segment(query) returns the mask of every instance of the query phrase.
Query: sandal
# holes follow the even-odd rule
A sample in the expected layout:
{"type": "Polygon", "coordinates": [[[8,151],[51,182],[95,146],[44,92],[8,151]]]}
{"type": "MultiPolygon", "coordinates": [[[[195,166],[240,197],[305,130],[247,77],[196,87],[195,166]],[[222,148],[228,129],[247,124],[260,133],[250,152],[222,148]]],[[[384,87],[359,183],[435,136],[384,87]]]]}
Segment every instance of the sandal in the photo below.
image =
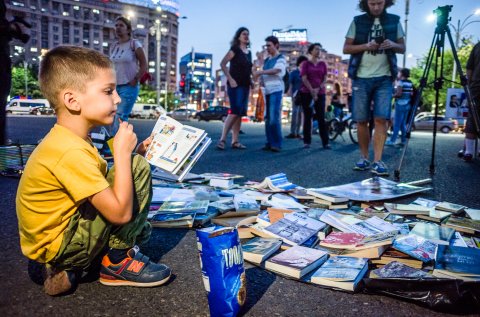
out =
{"type": "Polygon", "coordinates": [[[246,149],[246,146],[237,141],[237,142],[232,143],[232,145],[231,145],[233,149],[246,149]]]}
{"type": "Polygon", "coordinates": [[[216,148],[220,150],[224,150],[225,148],[225,141],[223,140],[221,140],[217,143],[216,148]]]}

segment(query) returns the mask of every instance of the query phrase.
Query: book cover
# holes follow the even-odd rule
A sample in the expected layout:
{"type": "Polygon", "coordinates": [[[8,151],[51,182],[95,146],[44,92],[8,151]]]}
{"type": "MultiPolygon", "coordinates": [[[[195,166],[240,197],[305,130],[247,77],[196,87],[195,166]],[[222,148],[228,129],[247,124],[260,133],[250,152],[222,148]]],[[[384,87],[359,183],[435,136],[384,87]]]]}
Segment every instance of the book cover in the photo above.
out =
{"type": "Polygon", "coordinates": [[[464,210],[465,208],[465,206],[448,202],[441,202],[435,206],[435,209],[446,211],[456,214],[457,214],[464,210]]]}
{"type": "Polygon", "coordinates": [[[328,256],[326,252],[319,250],[301,246],[295,246],[286,250],[271,258],[265,262],[265,267],[274,271],[295,277],[300,278],[320,265],[325,261],[328,256]]]}
{"type": "Polygon", "coordinates": [[[164,213],[173,213],[171,212],[180,213],[190,213],[194,212],[200,214],[206,214],[209,204],[209,200],[196,200],[194,201],[167,201],[162,204],[157,213],[157,214],[164,213]]]}
{"type": "Polygon", "coordinates": [[[229,189],[233,187],[234,185],[234,180],[232,179],[214,178],[210,178],[209,185],[213,187],[216,187],[225,189],[229,189]]]}
{"type": "Polygon", "coordinates": [[[154,215],[151,219],[151,222],[167,222],[171,221],[188,220],[192,220],[195,216],[195,212],[189,213],[178,213],[174,212],[172,213],[158,213],[154,215]]]}
{"type": "Polygon", "coordinates": [[[465,211],[468,216],[473,220],[478,221],[480,221],[480,209],[466,208],[465,207],[465,211]]]}
{"type": "Polygon", "coordinates": [[[342,213],[330,210],[325,210],[321,215],[319,220],[328,224],[336,228],[341,231],[346,232],[356,232],[352,225],[353,225],[363,220],[356,215],[342,213]]]}
{"type": "Polygon", "coordinates": [[[310,217],[305,213],[301,212],[295,212],[293,213],[288,213],[284,214],[284,218],[298,224],[299,225],[306,227],[316,232],[320,231],[321,230],[326,227],[325,223],[310,217]]]}
{"type": "Polygon", "coordinates": [[[270,224],[272,224],[283,218],[284,218],[285,214],[292,213],[293,213],[293,211],[288,209],[271,208],[267,208],[268,217],[270,224]]]}
{"type": "Polygon", "coordinates": [[[331,232],[325,239],[320,242],[320,245],[331,248],[348,249],[352,249],[356,247],[365,237],[364,235],[356,233],[340,232],[331,232]]]}
{"type": "Polygon", "coordinates": [[[371,271],[370,276],[372,278],[411,278],[415,279],[422,278],[433,278],[433,276],[421,270],[414,268],[402,263],[395,261],[389,263],[381,268],[371,271]]]}
{"type": "Polygon", "coordinates": [[[307,194],[327,201],[330,202],[337,203],[348,202],[349,200],[347,197],[334,194],[321,190],[323,189],[317,188],[309,188],[311,189],[307,189],[307,194]]]}
{"type": "Polygon", "coordinates": [[[435,257],[435,251],[438,244],[429,240],[423,238],[414,234],[409,234],[409,235],[397,237],[393,243],[393,248],[398,250],[409,255],[414,258],[419,260],[425,263],[432,261],[435,257]]]}
{"type": "Polygon", "coordinates": [[[425,207],[420,205],[412,204],[403,204],[389,203],[385,203],[384,205],[387,210],[391,213],[393,214],[406,215],[420,215],[422,214],[427,215],[430,213],[431,207],[425,207]]]}
{"type": "Polygon", "coordinates": [[[240,211],[260,211],[260,206],[255,199],[252,198],[248,196],[240,194],[236,194],[233,199],[235,208],[237,212],[240,211]]]}
{"type": "Polygon", "coordinates": [[[256,237],[243,244],[242,245],[243,256],[245,260],[255,263],[259,264],[269,257],[269,256],[277,251],[280,247],[282,243],[282,239],[256,237]]]}
{"type": "Polygon", "coordinates": [[[203,173],[199,175],[201,176],[206,180],[210,180],[211,178],[222,179],[237,179],[245,177],[243,175],[227,173],[203,173]]]}
{"type": "Polygon", "coordinates": [[[257,223],[258,223],[264,226],[268,226],[271,225],[270,219],[269,216],[268,210],[264,210],[259,214],[257,216],[257,223]]]}
{"type": "Polygon", "coordinates": [[[273,175],[267,176],[263,181],[258,184],[252,186],[252,187],[262,191],[275,192],[287,192],[292,190],[298,186],[288,181],[287,177],[285,173],[279,173],[273,175]]]}
{"type": "Polygon", "coordinates": [[[161,115],[157,121],[152,132],[153,138],[152,142],[148,148],[145,157],[149,163],[169,172],[175,173],[174,171],[178,169],[190,155],[198,144],[205,138],[206,134],[204,130],[184,125],[165,115],[161,115]]]}
{"type": "Polygon", "coordinates": [[[275,223],[269,226],[265,227],[265,231],[274,236],[280,238],[288,244],[293,245],[300,245],[307,241],[310,238],[318,232],[308,228],[300,225],[284,218],[283,218],[275,223]]]}
{"type": "Polygon", "coordinates": [[[442,227],[438,225],[433,223],[428,223],[422,222],[416,224],[410,233],[424,238],[425,239],[430,240],[439,244],[444,244],[446,245],[450,244],[450,241],[454,235],[455,231],[454,229],[446,227],[442,227]]]}
{"type": "Polygon", "coordinates": [[[417,218],[431,221],[436,222],[441,222],[445,219],[451,215],[451,213],[446,211],[442,211],[434,209],[430,210],[430,211],[428,215],[418,215],[416,216],[417,218]]]}
{"type": "Polygon", "coordinates": [[[426,207],[430,207],[430,208],[434,207],[441,202],[433,200],[432,200],[420,197],[418,198],[411,203],[414,204],[420,205],[426,207]]]}
{"type": "Polygon", "coordinates": [[[319,269],[315,271],[311,277],[311,282],[315,284],[331,287],[342,289],[349,291],[355,291],[359,283],[368,270],[368,259],[342,256],[336,256],[334,257],[330,257],[319,269]]]}
{"type": "Polygon", "coordinates": [[[219,212],[224,213],[228,211],[230,211],[235,210],[235,206],[233,201],[234,200],[229,198],[227,199],[223,199],[216,201],[210,203],[209,206],[217,209],[219,212]]]}
{"type": "Polygon", "coordinates": [[[435,257],[435,262],[434,269],[452,272],[462,275],[475,277],[476,276],[480,277],[480,249],[440,245],[439,244],[435,257]]]}
{"type": "Polygon", "coordinates": [[[451,216],[446,222],[442,224],[442,226],[447,227],[449,227],[462,232],[473,234],[480,232],[480,221],[476,221],[468,218],[451,216]]]}

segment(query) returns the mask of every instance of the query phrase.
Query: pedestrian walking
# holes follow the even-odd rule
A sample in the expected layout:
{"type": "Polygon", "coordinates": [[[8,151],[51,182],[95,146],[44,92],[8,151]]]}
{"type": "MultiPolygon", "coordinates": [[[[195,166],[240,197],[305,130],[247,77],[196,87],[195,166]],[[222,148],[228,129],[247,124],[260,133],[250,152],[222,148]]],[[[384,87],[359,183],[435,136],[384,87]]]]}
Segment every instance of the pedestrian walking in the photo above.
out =
{"type": "Polygon", "coordinates": [[[263,65],[263,69],[259,70],[254,73],[255,78],[261,77],[261,82],[265,90],[265,125],[266,143],[263,150],[275,152],[281,151],[282,143],[281,118],[282,103],[282,97],[285,89],[283,78],[286,72],[286,59],[279,51],[279,41],[277,37],[273,36],[268,36],[265,40],[265,48],[268,56],[264,61],[260,60],[259,63],[263,65]]]}
{"type": "Polygon", "coordinates": [[[241,27],[236,31],[232,40],[230,49],[221,61],[221,68],[227,78],[227,91],[230,103],[230,112],[225,120],[221,137],[217,145],[217,149],[224,150],[228,134],[232,131],[232,140],[231,145],[232,149],[244,149],[247,147],[240,142],[239,138],[242,116],[246,116],[250,92],[250,88],[252,85],[252,58],[250,50],[249,30],[245,27],[241,27]]]}
{"type": "Polygon", "coordinates": [[[306,56],[302,55],[297,58],[296,63],[296,69],[292,70],[289,75],[289,89],[286,95],[290,95],[292,102],[291,119],[290,134],[285,137],[286,138],[294,139],[295,138],[300,138],[300,129],[302,125],[302,120],[303,114],[302,107],[300,101],[299,94],[298,94],[302,83],[302,79],[300,73],[300,65],[305,61],[309,59],[306,56]]]}
{"type": "Polygon", "coordinates": [[[357,121],[358,127],[358,137],[360,152],[360,158],[354,166],[354,170],[366,170],[370,168],[372,172],[378,175],[389,175],[387,166],[382,162],[383,149],[387,134],[387,121],[390,117],[393,88],[393,83],[398,73],[396,53],[405,53],[404,33],[399,16],[387,13],[386,9],[394,4],[394,0],[359,0],[359,9],[365,13],[354,18],[347,33],[343,49],[343,54],[351,54],[348,72],[349,76],[352,80],[353,106],[353,120],[357,121]],[[370,108],[373,100],[373,110],[375,130],[373,137],[374,164],[369,163],[369,152],[370,134],[368,125],[370,108]]]}
{"type": "Polygon", "coordinates": [[[116,74],[117,91],[121,99],[121,103],[118,105],[116,117],[111,128],[112,136],[116,134],[119,126],[119,122],[118,117],[122,121],[128,121],[131,112],[140,90],[140,80],[146,72],[147,68],[147,64],[145,55],[141,42],[132,38],[132,27],[131,23],[127,18],[120,16],[115,21],[115,34],[117,39],[110,48],[110,58],[114,63],[116,74]]]}
{"type": "Polygon", "coordinates": [[[401,145],[404,145],[406,141],[406,123],[411,107],[411,103],[413,92],[413,83],[409,80],[410,74],[410,70],[404,67],[399,73],[399,81],[398,81],[394,96],[396,98],[394,106],[395,108],[394,112],[393,131],[391,138],[384,145],[392,146],[396,144],[396,140],[398,136],[399,132],[401,132],[401,145]]]}
{"type": "Polygon", "coordinates": [[[322,143],[324,149],[330,149],[327,126],[325,120],[326,93],[325,84],[327,77],[327,66],[325,62],[320,59],[321,44],[317,43],[312,43],[308,49],[309,59],[301,64],[302,85],[300,89],[300,100],[304,114],[303,131],[303,136],[304,148],[310,148],[311,144],[312,124],[312,117],[318,122],[319,132],[322,143]]]}
{"type": "Polygon", "coordinates": [[[334,84],[334,92],[331,98],[331,105],[333,106],[333,110],[335,117],[339,118],[345,106],[346,105],[342,103],[342,91],[340,83],[336,82],[334,84]]]}

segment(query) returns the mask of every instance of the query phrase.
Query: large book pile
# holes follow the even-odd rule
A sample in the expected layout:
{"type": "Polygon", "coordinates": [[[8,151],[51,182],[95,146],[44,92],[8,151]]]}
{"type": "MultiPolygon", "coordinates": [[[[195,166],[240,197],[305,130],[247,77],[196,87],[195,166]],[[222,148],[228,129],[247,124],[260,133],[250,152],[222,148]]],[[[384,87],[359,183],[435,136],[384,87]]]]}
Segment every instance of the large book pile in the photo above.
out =
{"type": "Polygon", "coordinates": [[[198,179],[183,183],[164,183],[154,187],[153,206],[149,218],[153,225],[159,227],[195,227],[213,224],[237,228],[242,242],[244,260],[281,275],[326,287],[355,292],[360,288],[362,279],[367,276],[373,279],[391,278],[434,279],[459,279],[467,281],[480,280],[480,210],[451,203],[418,198],[407,204],[384,202],[398,197],[425,191],[424,188],[395,183],[387,180],[369,180],[335,187],[305,189],[291,183],[283,173],[266,177],[261,183],[247,182],[243,185],[237,182],[241,176],[224,173],[209,173],[198,179]]]}

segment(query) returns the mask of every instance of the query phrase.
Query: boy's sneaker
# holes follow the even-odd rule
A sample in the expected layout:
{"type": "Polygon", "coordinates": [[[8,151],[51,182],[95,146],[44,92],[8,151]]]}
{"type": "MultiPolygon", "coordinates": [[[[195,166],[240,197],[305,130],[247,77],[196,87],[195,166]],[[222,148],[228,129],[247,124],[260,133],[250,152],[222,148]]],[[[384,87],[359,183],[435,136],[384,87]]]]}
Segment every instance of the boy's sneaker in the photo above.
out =
{"type": "Polygon", "coordinates": [[[381,176],[389,176],[388,170],[385,164],[381,161],[377,161],[372,164],[371,172],[374,174],[381,176]]]}
{"type": "Polygon", "coordinates": [[[364,158],[362,158],[355,164],[354,169],[355,170],[361,171],[366,170],[370,168],[370,161],[364,158]]]}
{"type": "Polygon", "coordinates": [[[117,264],[111,263],[108,254],[103,257],[99,280],[101,284],[112,286],[126,286],[149,287],[158,286],[164,284],[169,280],[171,273],[170,268],[165,265],[151,262],[148,257],[139,252],[139,248],[136,246],[129,250],[125,259],[117,264]]]}

